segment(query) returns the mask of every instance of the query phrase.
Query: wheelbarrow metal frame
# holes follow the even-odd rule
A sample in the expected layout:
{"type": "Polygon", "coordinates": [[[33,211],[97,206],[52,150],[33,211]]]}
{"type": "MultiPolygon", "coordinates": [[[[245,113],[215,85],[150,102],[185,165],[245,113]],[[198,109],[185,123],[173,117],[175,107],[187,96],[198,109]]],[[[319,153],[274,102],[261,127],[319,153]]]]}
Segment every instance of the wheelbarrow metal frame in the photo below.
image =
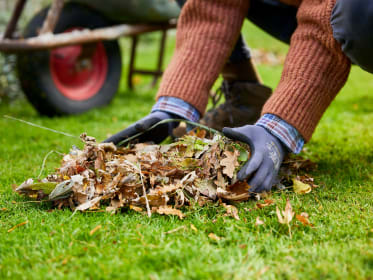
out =
{"type": "Polygon", "coordinates": [[[114,26],[90,30],[86,29],[67,33],[55,34],[52,33],[57,23],[65,2],[64,0],[54,0],[40,31],[38,36],[25,39],[19,38],[15,38],[14,34],[23,11],[27,0],[17,0],[16,4],[2,40],[0,40],[0,52],[9,53],[17,53],[31,51],[45,50],[79,44],[86,44],[106,40],[114,40],[124,36],[128,36],[132,38],[131,55],[127,80],[129,88],[133,88],[132,80],[134,74],[150,75],[154,77],[152,84],[154,87],[158,78],[163,74],[162,69],[167,35],[167,31],[176,27],[176,20],[172,20],[168,22],[160,24],[122,24],[114,26]],[[155,31],[161,31],[162,35],[158,57],[157,69],[155,71],[136,69],[135,64],[136,53],[138,42],[138,36],[142,34],[155,31]]]}

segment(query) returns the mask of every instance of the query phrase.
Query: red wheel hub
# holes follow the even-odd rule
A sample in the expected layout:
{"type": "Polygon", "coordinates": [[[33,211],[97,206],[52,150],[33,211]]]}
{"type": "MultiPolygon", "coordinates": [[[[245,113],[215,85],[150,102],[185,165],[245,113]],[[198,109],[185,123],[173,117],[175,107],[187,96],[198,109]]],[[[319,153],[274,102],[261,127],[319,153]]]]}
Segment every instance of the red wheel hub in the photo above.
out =
{"type": "Polygon", "coordinates": [[[55,49],[50,52],[50,66],[52,78],[58,90],[66,97],[72,100],[79,101],[90,99],[100,91],[105,82],[108,71],[108,60],[105,48],[102,42],[86,45],[77,45],[59,48],[55,49]]]}

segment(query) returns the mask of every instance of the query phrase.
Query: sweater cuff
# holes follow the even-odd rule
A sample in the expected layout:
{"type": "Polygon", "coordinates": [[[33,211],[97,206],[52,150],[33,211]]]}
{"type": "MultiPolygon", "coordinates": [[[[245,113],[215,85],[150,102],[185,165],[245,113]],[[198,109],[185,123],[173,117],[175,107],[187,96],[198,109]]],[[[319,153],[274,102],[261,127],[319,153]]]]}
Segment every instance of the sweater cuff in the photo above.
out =
{"type": "Polygon", "coordinates": [[[262,127],[266,129],[273,135],[279,139],[292,153],[296,154],[300,153],[304,145],[304,140],[300,133],[294,127],[275,115],[271,114],[265,114],[257,121],[258,122],[254,125],[262,127]]]}
{"type": "Polygon", "coordinates": [[[200,118],[200,114],[196,108],[190,104],[179,98],[173,97],[166,97],[162,97],[161,96],[153,107],[151,112],[158,111],[162,111],[174,114],[187,120],[194,122],[198,122],[200,118]]]}

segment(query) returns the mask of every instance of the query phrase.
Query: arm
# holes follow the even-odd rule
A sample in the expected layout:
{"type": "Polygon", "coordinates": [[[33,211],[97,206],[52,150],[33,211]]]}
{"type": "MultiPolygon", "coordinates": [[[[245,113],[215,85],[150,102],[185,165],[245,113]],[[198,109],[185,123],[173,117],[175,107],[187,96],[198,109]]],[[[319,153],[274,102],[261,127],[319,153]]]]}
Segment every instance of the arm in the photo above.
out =
{"type": "Polygon", "coordinates": [[[334,39],[330,22],[330,16],[336,0],[324,0],[320,1],[312,0],[303,0],[299,9],[297,17],[298,21],[298,26],[292,37],[289,51],[286,59],[284,68],[280,82],[277,88],[265,105],[262,114],[270,113],[279,117],[296,128],[306,141],[310,139],[314,130],[322,115],[336,95],[344,85],[348,76],[350,68],[350,60],[344,55],[338,42],[334,39]]]}
{"type": "Polygon", "coordinates": [[[188,0],[183,9],[180,16],[177,30],[176,47],[174,55],[163,76],[157,98],[162,96],[175,97],[183,100],[196,108],[203,115],[207,104],[209,92],[231,52],[240,32],[243,21],[247,13],[249,0],[188,0]]]}

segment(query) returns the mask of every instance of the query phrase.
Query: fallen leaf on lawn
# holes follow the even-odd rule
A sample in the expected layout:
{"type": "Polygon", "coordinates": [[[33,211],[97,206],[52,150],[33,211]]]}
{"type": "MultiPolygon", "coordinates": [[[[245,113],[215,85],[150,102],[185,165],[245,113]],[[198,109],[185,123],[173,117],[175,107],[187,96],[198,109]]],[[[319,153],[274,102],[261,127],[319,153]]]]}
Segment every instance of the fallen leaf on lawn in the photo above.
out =
{"type": "Polygon", "coordinates": [[[311,192],[312,188],[309,184],[306,184],[296,179],[292,179],[293,183],[293,188],[295,193],[300,194],[305,194],[311,192]]]}
{"type": "Polygon", "coordinates": [[[97,197],[80,205],[76,208],[76,211],[83,211],[93,207],[100,201],[102,197],[97,197]]]}
{"type": "Polygon", "coordinates": [[[305,226],[309,226],[313,227],[313,224],[310,223],[308,219],[308,214],[303,212],[303,214],[302,212],[299,216],[297,213],[296,218],[299,222],[300,222],[305,226]]]}
{"type": "Polygon", "coordinates": [[[1,208],[0,211],[7,211],[9,209],[5,208],[1,208]]]}
{"type": "Polygon", "coordinates": [[[197,228],[192,224],[190,226],[193,231],[198,232],[197,228]]]}
{"type": "Polygon", "coordinates": [[[220,161],[221,166],[224,166],[223,173],[224,174],[231,178],[232,178],[234,174],[235,168],[239,166],[237,159],[239,155],[239,151],[238,150],[234,150],[234,152],[226,151],[224,151],[224,155],[227,157],[220,161]]]}
{"type": "Polygon", "coordinates": [[[156,211],[158,214],[169,215],[175,215],[179,217],[181,219],[183,219],[185,216],[181,211],[170,206],[160,206],[160,207],[156,209],[156,211]]]}
{"type": "Polygon", "coordinates": [[[26,221],[16,225],[7,231],[9,233],[13,231],[17,228],[27,224],[29,221],[28,220],[26,221]]]}
{"type": "Polygon", "coordinates": [[[171,234],[178,231],[182,229],[185,229],[187,227],[185,226],[181,226],[179,227],[178,227],[172,230],[166,232],[163,234],[171,234]]]}
{"type": "Polygon", "coordinates": [[[143,209],[141,207],[133,206],[135,205],[130,205],[130,209],[135,211],[138,212],[143,212],[143,209]]]}
{"type": "Polygon", "coordinates": [[[272,205],[274,202],[275,201],[270,199],[266,199],[265,198],[264,203],[257,203],[256,206],[261,209],[262,208],[272,205]]]}
{"type": "Polygon", "coordinates": [[[239,181],[234,184],[227,187],[227,191],[221,188],[217,188],[217,194],[219,198],[223,198],[232,201],[241,201],[248,200],[251,196],[250,192],[249,194],[250,185],[246,184],[248,183],[246,182],[239,181]]]}
{"type": "Polygon", "coordinates": [[[100,229],[103,227],[100,225],[96,226],[95,228],[90,231],[89,235],[91,236],[100,229]]]}
{"type": "Polygon", "coordinates": [[[264,221],[260,220],[259,215],[256,219],[255,227],[256,226],[264,225],[265,224],[264,221]]]}
{"type": "Polygon", "coordinates": [[[287,198],[286,207],[285,205],[285,209],[286,210],[280,212],[279,208],[277,206],[276,208],[276,212],[278,219],[278,220],[281,224],[285,224],[289,225],[294,216],[295,213],[292,210],[292,208],[289,200],[287,198]],[[280,213],[282,212],[282,214],[280,213]]]}
{"type": "Polygon", "coordinates": [[[240,249],[244,249],[247,248],[247,244],[240,244],[239,247],[240,249]]]}
{"type": "Polygon", "coordinates": [[[62,265],[66,265],[68,262],[68,258],[65,258],[61,263],[62,265]]]}
{"type": "Polygon", "coordinates": [[[213,233],[210,233],[208,236],[209,238],[215,241],[219,241],[221,238],[213,233]]]}
{"type": "Polygon", "coordinates": [[[223,207],[226,209],[226,213],[225,216],[229,216],[232,217],[237,220],[240,220],[240,218],[238,214],[238,210],[235,206],[231,205],[228,205],[224,203],[222,203],[223,207]]]}

